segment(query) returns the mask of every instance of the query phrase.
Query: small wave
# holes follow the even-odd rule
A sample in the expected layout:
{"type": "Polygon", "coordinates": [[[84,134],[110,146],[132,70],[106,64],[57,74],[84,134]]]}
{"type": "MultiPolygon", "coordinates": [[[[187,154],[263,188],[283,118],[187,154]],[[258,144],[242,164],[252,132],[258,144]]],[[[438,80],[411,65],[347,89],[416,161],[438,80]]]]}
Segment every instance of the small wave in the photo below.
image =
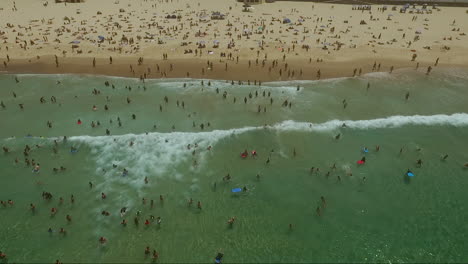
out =
{"type": "Polygon", "coordinates": [[[290,121],[285,121],[274,126],[276,129],[286,131],[329,131],[338,129],[342,127],[353,129],[368,129],[391,128],[395,128],[410,125],[423,125],[427,126],[438,125],[446,125],[459,127],[462,126],[468,126],[468,113],[455,113],[457,114],[447,115],[443,114],[426,116],[421,115],[405,116],[392,116],[385,118],[366,120],[332,120],[322,123],[315,124],[313,123],[290,121]]]}
{"type": "Polygon", "coordinates": [[[217,130],[206,132],[184,132],[136,134],[130,134],[115,136],[76,136],[68,139],[73,142],[86,144],[91,147],[92,154],[96,155],[98,170],[112,168],[112,164],[116,164],[118,168],[106,171],[105,175],[109,180],[129,184],[139,188],[144,186],[143,177],[161,177],[169,175],[178,175],[178,178],[184,177],[178,174],[178,166],[182,164],[191,168],[193,159],[197,159],[199,166],[203,165],[204,156],[208,153],[207,146],[212,146],[222,139],[252,131],[265,129],[278,131],[327,132],[334,131],[346,127],[346,129],[377,129],[396,128],[409,125],[421,125],[426,126],[443,125],[459,127],[468,126],[468,113],[457,113],[450,115],[443,114],[426,116],[421,115],[405,116],[392,116],[385,118],[366,120],[332,120],[322,123],[297,122],[289,120],[269,126],[247,127],[225,130],[217,130]],[[122,168],[128,169],[130,173],[126,176],[122,176],[122,168]],[[194,149],[198,156],[191,156],[194,149]],[[191,144],[190,150],[186,147],[191,144]]]}

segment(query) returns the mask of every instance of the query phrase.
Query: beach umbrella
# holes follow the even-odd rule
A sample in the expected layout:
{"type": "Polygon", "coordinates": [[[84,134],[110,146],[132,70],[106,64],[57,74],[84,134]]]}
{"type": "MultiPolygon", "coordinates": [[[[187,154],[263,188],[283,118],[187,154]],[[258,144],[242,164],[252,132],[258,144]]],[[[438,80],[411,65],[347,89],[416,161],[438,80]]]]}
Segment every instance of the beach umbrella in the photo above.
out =
{"type": "Polygon", "coordinates": [[[284,18],[283,21],[283,23],[291,23],[291,20],[288,18],[284,18]]]}
{"type": "Polygon", "coordinates": [[[101,36],[98,36],[98,38],[100,41],[104,41],[105,37],[101,36]]]}

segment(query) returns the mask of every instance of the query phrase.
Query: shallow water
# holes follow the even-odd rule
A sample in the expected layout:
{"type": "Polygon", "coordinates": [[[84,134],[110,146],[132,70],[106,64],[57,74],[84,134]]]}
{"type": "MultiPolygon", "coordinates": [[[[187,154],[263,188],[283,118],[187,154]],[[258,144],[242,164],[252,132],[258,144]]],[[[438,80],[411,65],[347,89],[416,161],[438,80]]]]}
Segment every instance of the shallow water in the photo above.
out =
{"type": "Polygon", "coordinates": [[[54,262],[57,258],[64,262],[152,262],[151,257],[144,254],[146,245],[160,253],[159,262],[213,262],[218,251],[224,251],[224,263],[286,262],[461,262],[467,259],[466,190],[468,170],[462,165],[468,161],[468,73],[455,69],[436,72],[429,76],[415,72],[377,73],[355,78],[239,85],[216,81],[184,79],[174,80],[147,80],[144,84],[135,79],[66,75],[19,75],[17,84],[13,75],[0,75],[0,97],[7,108],[0,111],[2,145],[11,151],[0,155],[1,200],[14,200],[14,206],[0,206],[0,250],[7,254],[10,262],[54,262]],[[23,153],[25,145],[32,147],[27,158],[40,163],[40,173],[35,173],[25,163],[23,153]],[[257,151],[257,157],[239,158],[244,149],[257,151]],[[143,224],[151,215],[162,217],[162,223],[143,224]],[[43,190],[54,194],[51,202],[40,198],[43,190]],[[233,194],[230,189],[245,186],[248,192],[233,194]],[[234,215],[237,219],[232,228],[225,222],[234,215]],[[417,175],[411,179],[404,175],[408,168],[417,175]],[[109,239],[104,246],[98,242],[100,235],[109,239]],[[364,155],[367,163],[362,166],[355,165],[364,155]],[[133,224],[137,211],[141,211],[138,225],[133,224]],[[228,173],[233,177],[229,183],[221,179],[228,173]],[[128,207],[125,217],[119,214],[121,207],[128,207]],[[52,207],[59,208],[55,217],[49,213],[52,207]],[[281,107],[284,100],[292,102],[291,107],[281,107]],[[54,173],[52,169],[61,166],[67,170],[54,173]],[[31,202],[37,206],[34,213],[28,210],[31,202]],[[419,158],[424,162],[420,169],[415,164],[419,158]],[[310,173],[310,167],[320,168],[319,172],[310,173]],[[62,227],[67,230],[66,236],[57,231],[62,227]],[[103,210],[110,211],[110,216],[100,215],[103,210]],[[72,215],[72,222],[67,223],[66,214],[72,215]],[[52,95],[56,96],[57,103],[49,102],[52,95]],[[326,199],[326,206],[321,205],[321,195],[326,199]],[[129,222],[125,227],[120,224],[123,218],[129,222]],[[71,146],[78,148],[78,152],[70,153],[71,146]],[[197,209],[197,201],[202,202],[202,210],[197,209]],[[46,121],[52,121],[52,128],[47,128],[46,121]],[[91,128],[92,121],[101,125],[91,128]],[[115,86],[104,86],[106,80],[115,86]],[[93,88],[101,93],[93,96],[93,88]],[[56,140],[57,153],[52,152],[56,140]],[[39,103],[42,95],[47,102],[39,103]],[[367,146],[370,153],[361,152],[367,146]],[[125,167],[129,175],[121,174],[125,167]],[[191,197],[195,204],[187,205],[191,197]],[[102,191],[108,196],[101,200],[102,191]],[[117,116],[123,125],[118,127],[117,116]],[[321,217],[315,212],[319,206],[321,217]],[[69,200],[73,193],[75,202],[69,200]]]}

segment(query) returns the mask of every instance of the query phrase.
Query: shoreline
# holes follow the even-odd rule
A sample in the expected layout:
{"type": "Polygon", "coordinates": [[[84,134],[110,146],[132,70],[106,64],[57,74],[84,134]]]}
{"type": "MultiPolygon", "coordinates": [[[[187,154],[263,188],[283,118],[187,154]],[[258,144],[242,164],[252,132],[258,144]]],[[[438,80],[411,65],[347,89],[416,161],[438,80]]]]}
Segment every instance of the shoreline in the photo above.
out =
{"type": "MultiPolygon", "coordinates": [[[[278,65],[270,70],[271,64],[263,66],[260,62],[257,66],[254,60],[249,68],[248,62],[240,62],[222,60],[186,59],[159,60],[147,59],[140,65],[136,64],[137,58],[119,58],[110,65],[108,59],[96,58],[96,66],[93,68],[93,58],[60,58],[59,67],[55,67],[54,56],[45,56],[38,59],[29,60],[25,59],[10,60],[7,68],[3,68],[0,74],[82,74],[100,76],[107,76],[150,79],[171,79],[180,78],[203,79],[238,81],[256,81],[267,82],[301,80],[314,80],[347,77],[352,77],[356,68],[356,76],[376,72],[390,72],[391,67],[394,67],[393,71],[404,69],[416,69],[416,62],[396,60],[388,60],[378,61],[367,59],[344,61],[319,62],[302,59],[290,59],[283,62],[278,59],[278,65]],[[373,70],[374,63],[382,65],[373,70]],[[320,78],[317,74],[320,70],[320,78]],[[132,68],[130,72],[130,64],[132,68]]],[[[468,68],[468,65],[441,63],[437,66],[428,62],[420,62],[418,71],[426,71],[430,65],[434,71],[438,68],[468,68]]]]}

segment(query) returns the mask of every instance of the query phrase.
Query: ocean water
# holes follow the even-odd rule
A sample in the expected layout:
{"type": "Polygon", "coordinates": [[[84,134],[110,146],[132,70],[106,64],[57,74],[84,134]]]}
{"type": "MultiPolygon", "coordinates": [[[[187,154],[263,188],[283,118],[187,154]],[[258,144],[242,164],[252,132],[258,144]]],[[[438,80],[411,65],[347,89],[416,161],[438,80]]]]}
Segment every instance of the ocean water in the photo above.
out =
{"type": "Polygon", "coordinates": [[[98,76],[58,75],[0,75],[0,99],[6,107],[0,110],[0,145],[9,150],[0,154],[0,201],[12,200],[14,204],[0,205],[0,251],[7,253],[9,263],[51,263],[58,259],[65,263],[83,263],[110,262],[128,263],[155,262],[145,249],[158,250],[160,263],[213,263],[217,252],[224,252],[223,263],[398,262],[465,262],[468,258],[467,198],[468,170],[464,165],[468,160],[468,72],[457,69],[437,70],[429,76],[413,71],[400,71],[392,74],[376,73],[354,78],[343,78],[318,81],[295,81],[242,85],[210,80],[178,79],[140,81],[135,79],[98,76]],[[24,159],[41,164],[38,173],[24,159]],[[244,150],[257,152],[256,156],[240,157],[244,150]],[[42,199],[42,192],[49,192],[54,196],[49,200],[42,199]],[[247,188],[246,192],[232,193],[232,188],[247,188]],[[108,240],[103,245],[98,241],[101,235],[108,240]],[[232,226],[226,222],[232,217],[237,218],[232,226]],[[408,169],[415,173],[414,177],[405,176],[408,169]],[[23,153],[26,145],[30,147],[26,157],[23,153]],[[122,207],[127,207],[126,214],[119,214],[122,207]],[[151,216],[162,218],[160,225],[151,216]],[[355,164],[364,157],[365,165],[355,164]],[[51,208],[57,208],[57,213],[51,216],[51,208]],[[229,173],[231,181],[222,180],[229,173]],[[120,225],[123,219],[128,221],[126,226],[120,225]],[[203,209],[196,208],[199,200],[203,209]],[[29,210],[32,202],[37,208],[29,210]]]}

